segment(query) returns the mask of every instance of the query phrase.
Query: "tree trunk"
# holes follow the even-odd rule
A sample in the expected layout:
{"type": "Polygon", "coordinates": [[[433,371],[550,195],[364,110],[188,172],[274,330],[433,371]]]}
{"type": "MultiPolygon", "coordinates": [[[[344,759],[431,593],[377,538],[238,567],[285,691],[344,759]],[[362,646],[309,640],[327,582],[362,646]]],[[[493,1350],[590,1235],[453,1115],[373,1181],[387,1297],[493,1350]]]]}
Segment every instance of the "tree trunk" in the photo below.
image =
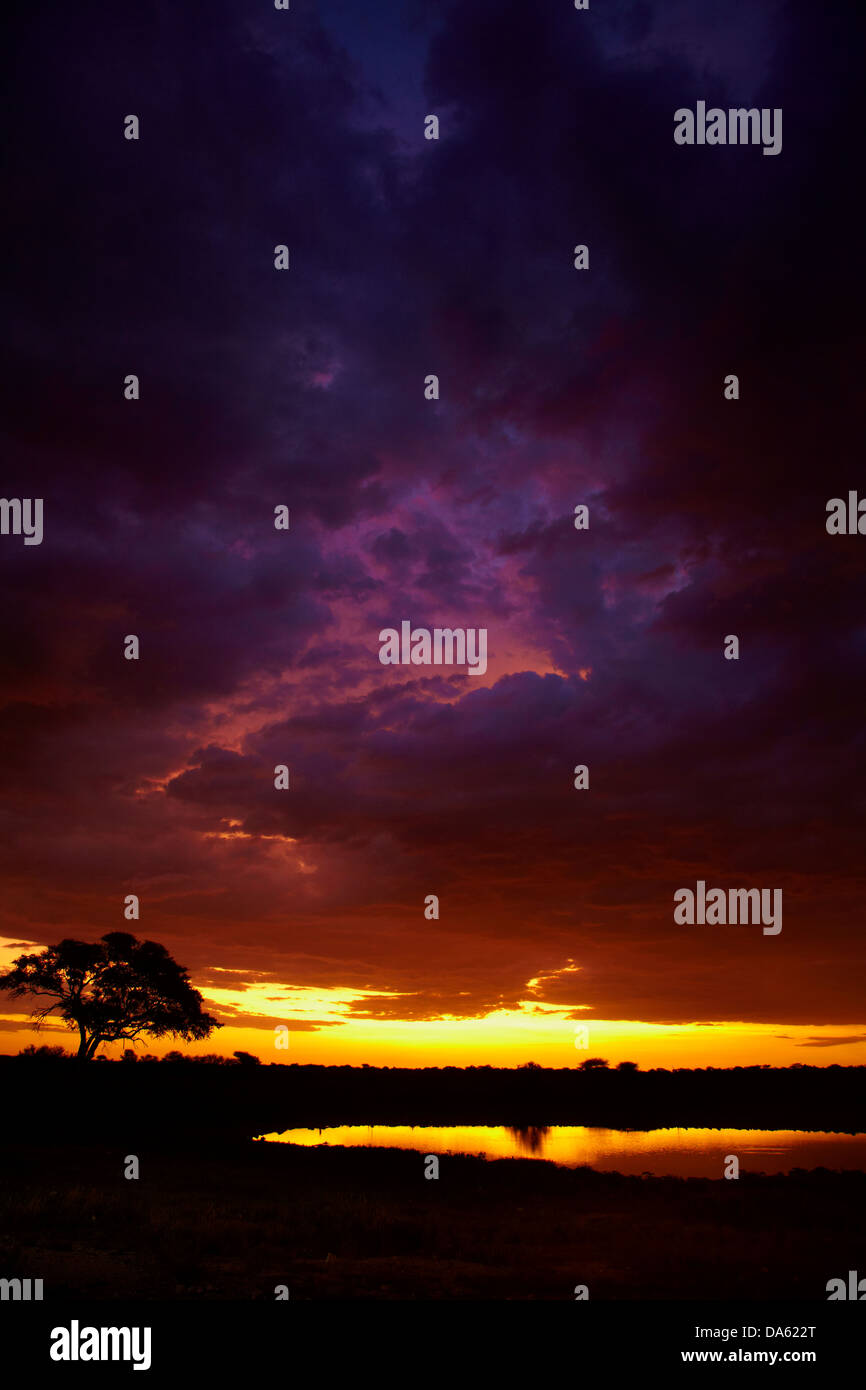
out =
{"type": "Polygon", "coordinates": [[[89,1042],[83,1024],[79,1023],[80,1043],[79,1049],[77,1055],[77,1059],[82,1061],[87,1060],[89,1056],[88,1051],[89,1042]]]}

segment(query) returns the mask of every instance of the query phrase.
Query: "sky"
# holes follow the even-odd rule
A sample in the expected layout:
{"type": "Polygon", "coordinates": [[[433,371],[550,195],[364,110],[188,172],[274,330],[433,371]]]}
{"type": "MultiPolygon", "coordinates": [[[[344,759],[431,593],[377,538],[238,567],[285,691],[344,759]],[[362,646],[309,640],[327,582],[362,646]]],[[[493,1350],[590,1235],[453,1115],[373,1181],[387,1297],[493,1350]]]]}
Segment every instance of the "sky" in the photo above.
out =
{"type": "MultiPolygon", "coordinates": [[[[575,11],[565,0],[306,4],[278,12],[262,0],[80,5],[13,8],[5,309],[13,358],[4,375],[2,496],[44,498],[43,543],[0,535],[0,964],[59,939],[128,929],[167,946],[225,1026],[187,1052],[250,1050],[268,1061],[404,1065],[576,1065],[589,1054],[656,1067],[864,1061],[864,538],[826,534],[826,502],[862,487],[860,224],[853,211],[864,17],[855,4],[641,0],[575,11]],[[783,150],[676,145],[673,112],[697,104],[783,110],[783,150]],[[701,880],[709,887],[782,889],[784,928],[677,924],[672,894],[701,880]],[[380,664],[379,631],[412,626],[487,629],[488,669],[380,664]],[[140,897],[140,920],[124,921],[125,895],[140,897]],[[140,400],[123,398],[128,373],[140,377],[140,400]],[[289,1052],[274,1051],[277,1026],[289,1026],[289,1052]],[[140,659],[124,659],[126,635],[139,636],[140,659]],[[589,269],[574,269],[575,245],[589,247],[589,269]],[[275,246],[289,247],[289,270],[274,269],[275,246]],[[139,116],[140,139],[123,138],[128,114],[139,116]],[[290,529],[274,529],[275,507],[289,507],[290,529]],[[274,788],[275,766],[289,767],[289,790],[274,788]],[[724,659],[727,635],[739,636],[739,660],[724,659]],[[589,768],[589,789],[574,788],[574,766],[589,768]]],[[[0,998],[0,1052],[68,1036],[28,1029],[28,1002],[0,998]]]]}

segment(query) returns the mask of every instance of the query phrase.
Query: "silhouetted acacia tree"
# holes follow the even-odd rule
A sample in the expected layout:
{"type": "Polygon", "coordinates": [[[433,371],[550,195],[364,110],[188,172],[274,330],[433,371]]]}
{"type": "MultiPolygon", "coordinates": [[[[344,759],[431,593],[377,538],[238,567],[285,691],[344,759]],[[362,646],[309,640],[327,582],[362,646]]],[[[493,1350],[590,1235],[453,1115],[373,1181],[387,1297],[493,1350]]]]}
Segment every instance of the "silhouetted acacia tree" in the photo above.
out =
{"type": "Polygon", "coordinates": [[[29,993],[50,1000],[32,1014],[37,1029],[48,1015],[57,1012],[71,1028],[79,1029],[80,1043],[77,1055],[80,1060],[91,1060],[102,1042],[137,1038],[142,1034],[179,1036],[187,1040],[206,1038],[220,1023],[202,1010],[202,997],[191,985],[187,973],[160,944],[113,931],[94,943],[66,939],[38,954],[19,956],[0,978],[0,987],[18,997],[29,993]]]}

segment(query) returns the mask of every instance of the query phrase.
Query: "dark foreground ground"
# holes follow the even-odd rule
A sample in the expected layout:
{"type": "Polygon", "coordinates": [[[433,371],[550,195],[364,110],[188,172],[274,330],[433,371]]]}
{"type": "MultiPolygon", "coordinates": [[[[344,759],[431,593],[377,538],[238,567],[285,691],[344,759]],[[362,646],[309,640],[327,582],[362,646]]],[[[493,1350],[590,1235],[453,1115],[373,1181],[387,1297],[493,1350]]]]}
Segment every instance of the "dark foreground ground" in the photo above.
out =
{"type": "Polygon", "coordinates": [[[540,1161],[443,1157],[438,1180],[425,1180],[423,1156],[397,1150],[305,1149],[259,1143],[200,1143],[173,1150],[139,1147],[140,1180],[124,1179],[125,1148],[33,1145],[23,1141],[0,1149],[0,1277],[43,1278],[45,1298],[268,1299],[285,1283],[292,1299],[573,1299],[575,1285],[587,1284],[591,1299],[826,1299],[826,1281],[865,1266],[866,1173],[797,1172],[787,1177],[741,1176],[739,1180],[641,1178],[564,1169],[540,1161]]]}

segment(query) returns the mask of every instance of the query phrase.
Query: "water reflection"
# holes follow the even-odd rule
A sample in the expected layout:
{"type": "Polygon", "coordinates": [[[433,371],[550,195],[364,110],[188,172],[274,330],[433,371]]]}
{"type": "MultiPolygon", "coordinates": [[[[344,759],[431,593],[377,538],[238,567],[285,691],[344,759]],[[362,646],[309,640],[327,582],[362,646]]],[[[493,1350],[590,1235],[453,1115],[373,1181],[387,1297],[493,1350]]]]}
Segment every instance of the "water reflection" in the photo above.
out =
{"type": "Polygon", "coordinates": [[[866,1136],[804,1131],[768,1131],[737,1129],[662,1129],[638,1131],[565,1126],[338,1126],[319,1129],[296,1129],[259,1136],[265,1140],[303,1145],[360,1146],[411,1149],[425,1154],[467,1153],[493,1158],[512,1157],[549,1160],[565,1166],[589,1165],[600,1170],[637,1174],[722,1177],[726,1155],[737,1154],[741,1171],[786,1172],[793,1168],[866,1169],[866,1136]]]}
{"type": "Polygon", "coordinates": [[[513,1135],[521,1153],[528,1155],[542,1156],[545,1139],[548,1135],[551,1127],[547,1126],[507,1126],[507,1131],[513,1135]]]}

